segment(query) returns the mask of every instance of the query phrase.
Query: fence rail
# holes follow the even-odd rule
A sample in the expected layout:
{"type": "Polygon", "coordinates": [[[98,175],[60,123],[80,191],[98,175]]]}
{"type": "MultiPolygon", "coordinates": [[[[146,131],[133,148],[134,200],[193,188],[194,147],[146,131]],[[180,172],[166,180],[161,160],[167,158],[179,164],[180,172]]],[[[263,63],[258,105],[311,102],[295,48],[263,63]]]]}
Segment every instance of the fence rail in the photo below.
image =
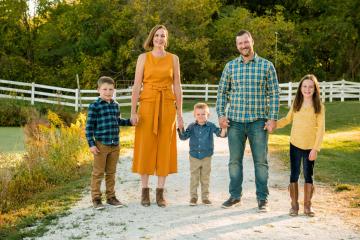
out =
{"type": "MultiPolygon", "coordinates": [[[[64,105],[74,107],[75,111],[77,111],[83,107],[88,107],[91,102],[97,99],[98,95],[96,90],[71,89],[69,88],[57,87],[33,83],[28,83],[5,80],[0,80],[0,98],[11,98],[29,101],[33,104],[39,102],[64,105]]],[[[337,100],[344,101],[348,99],[355,99],[360,101],[360,83],[343,80],[338,81],[328,82],[320,82],[321,94],[321,98],[323,102],[337,100]]],[[[217,91],[218,85],[204,84],[183,84],[183,98],[202,99],[206,101],[217,98],[217,91]]],[[[298,83],[280,83],[280,103],[290,106],[298,88],[298,83]]],[[[117,89],[115,95],[116,102],[119,102],[120,106],[131,106],[131,88],[126,89],[117,89]]]]}

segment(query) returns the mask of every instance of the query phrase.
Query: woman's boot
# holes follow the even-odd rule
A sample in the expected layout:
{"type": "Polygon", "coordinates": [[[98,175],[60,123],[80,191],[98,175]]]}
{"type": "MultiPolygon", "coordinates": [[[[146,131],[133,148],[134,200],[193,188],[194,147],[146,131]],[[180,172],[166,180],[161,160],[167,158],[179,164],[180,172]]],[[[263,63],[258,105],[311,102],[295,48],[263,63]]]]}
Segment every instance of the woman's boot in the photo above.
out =
{"type": "Polygon", "coordinates": [[[163,196],[164,190],[164,188],[157,188],[156,191],[156,201],[158,206],[161,207],[166,207],[166,202],[163,196]]]}
{"type": "Polygon", "coordinates": [[[290,193],[291,201],[291,208],[289,212],[289,215],[292,216],[297,216],[298,214],[299,209],[298,196],[298,183],[296,182],[292,182],[294,183],[290,183],[288,188],[290,193]]]}
{"type": "Polygon", "coordinates": [[[146,207],[150,206],[150,202],[149,191],[151,189],[147,188],[142,188],[141,202],[141,206],[142,205],[146,207]]]}
{"type": "Polygon", "coordinates": [[[304,188],[304,214],[308,216],[313,217],[315,216],[315,212],[313,210],[311,206],[311,200],[313,195],[314,189],[314,188],[313,184],[309,183],[305,183],[304,188]]]}

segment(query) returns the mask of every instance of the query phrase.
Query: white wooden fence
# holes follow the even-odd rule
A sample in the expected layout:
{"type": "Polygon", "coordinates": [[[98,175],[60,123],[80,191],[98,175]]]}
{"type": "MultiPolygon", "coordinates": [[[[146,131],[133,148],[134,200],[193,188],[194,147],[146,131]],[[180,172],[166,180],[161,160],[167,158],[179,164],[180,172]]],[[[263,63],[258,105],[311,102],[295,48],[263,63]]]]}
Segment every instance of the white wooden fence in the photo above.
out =
{"type": "MultiPolygon", "coordinates": [[[[39,102],[64,105],[74,107],[77,112],[82,107],[88,107],[90,102],[95,101],[98,95],[97,90],[84,90],[64,88],[32,83],[18,82],[0,79],[0,98],[9,98],[20,99],[29,101],[33,104],[39,102]]],[[[345,101],[347,99],[351,99],[360,100],[360,83],[341,80],[340,81],[326,82],[325,81],[320,83],[321,91],[321,96],[323,103],[327,100],[331,102],[335,100],[345,101]]],[[[216,99],[218,85],[202,84],[183,84],[183,98],[200,99],[207,101],[212,99],[216,99]]],[[[297,91],[298,83],[289,83],[280,83],[280,103],[290,105],[297,91]]],[[[116,92],[115,97],[121,106],[131,106],[131,88],[127,89],[117,89],[116,92]]]]}

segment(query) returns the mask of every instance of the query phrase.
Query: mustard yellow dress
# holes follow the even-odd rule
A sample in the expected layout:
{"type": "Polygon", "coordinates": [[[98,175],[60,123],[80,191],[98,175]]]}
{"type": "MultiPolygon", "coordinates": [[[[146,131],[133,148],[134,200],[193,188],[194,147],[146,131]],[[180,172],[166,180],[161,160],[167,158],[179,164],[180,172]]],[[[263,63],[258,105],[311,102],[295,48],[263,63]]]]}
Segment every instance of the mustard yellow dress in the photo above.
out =
{"type": "Polygon", "coordinates": [[[135,136],[134,151],[132,171],[136,173],[142,174],[162,176],[177,172],[177,157],[176,134],[176,117],[175,96],[173,90],[173,55],[167,52],[165,56],[161,57],[154,57],[151,52],[147,52],[144,66],[143,85],[143,89],[140,95],[138,113],[139,121],[135,129],[135,136]]]}

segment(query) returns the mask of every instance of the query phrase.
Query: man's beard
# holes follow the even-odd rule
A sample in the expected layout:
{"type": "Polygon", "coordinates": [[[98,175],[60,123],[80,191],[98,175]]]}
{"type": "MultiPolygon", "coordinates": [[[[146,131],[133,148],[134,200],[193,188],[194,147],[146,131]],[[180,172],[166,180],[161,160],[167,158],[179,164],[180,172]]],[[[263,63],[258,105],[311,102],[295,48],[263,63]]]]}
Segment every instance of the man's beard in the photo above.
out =
{"type": "Polygon", "coordinates": [[[248,48],[244,49],[242,49],[241,54],[242,55],[246,57],[250,56],[251,52],[252,51],[248,48]]]}

